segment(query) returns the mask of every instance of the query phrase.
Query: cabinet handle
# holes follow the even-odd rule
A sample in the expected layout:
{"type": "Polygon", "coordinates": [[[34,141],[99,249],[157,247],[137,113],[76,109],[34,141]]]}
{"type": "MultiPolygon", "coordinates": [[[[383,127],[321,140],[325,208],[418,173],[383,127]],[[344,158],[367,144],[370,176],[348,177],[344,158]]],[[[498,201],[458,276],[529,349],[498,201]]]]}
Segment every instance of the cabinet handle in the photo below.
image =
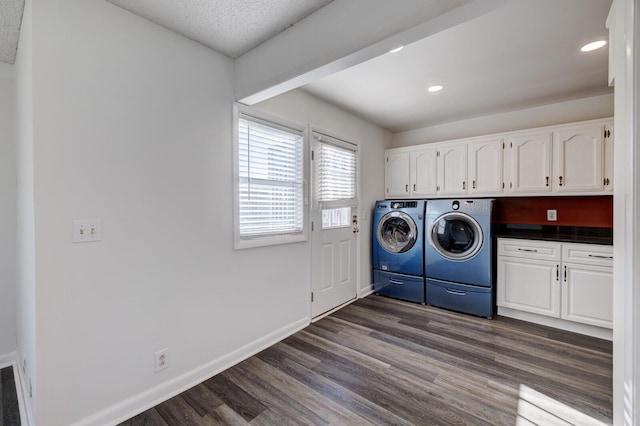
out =
{"type": "Polygon", "coordinates": [[[474,179],[472,182],[473,189],[476,189],[476,182],[474,179]]]}
{"type": "Polygon", "coordinates": [[[559,176],[559,186],[563,186],[563,177],[561,176],[559,176]]]}
{"type": "Polygon", "coordinates": [[[466,181],[463,181],[462,184],[462,189],[465,190],[466,190],[466,181]]]}
{"type": "Polygon", "coordinates": [[[509,186],[511,190],[512,186],[513,188],[513,184],[511,181],[509,186]]]}
{"type": "Polygon", "coordinates": [[[558,283],[559,279],[559,265],[556,265],[556,280],[558,283]]]}
{"type": "Polygon", "coordinates": [[[609,178],[605,178],[604,181],[604,185],[607,186],[610,184],[610,180],[609,178]]]}
{"type": "Polygon", "coordinates": [[[549,176],[546,176],[546,184],[545,184],[547,188],[549,185],[549,176]]]}
{"type": "Polygon", "coordinates": [[[413,191],[416,191],[416,184],[413,184],[413,191]]]}
{"type": "Polygon", "coordinates": [[[539,251],[536,249],[527,249],[519,248],[516,250],[526,252],[531,252],[536,253],[539,251]]]}
{"type": "Polygon", "coordinates": [[[592,258],[607,259],[613,259],[613,256],[600,255],[596,255],[588,254],[588,257],[592,258]]]}
{"type": "Polygon", "coordinates": [[[408,183],[406,186],[405,184],[405,192],[408,192],[409,191],[408,187],[408,183]]]}
{"type": "Polygon", "coordinates": [[[564,267],[564,282],[567,282],[567,268],[565,264],[564,267]]]}

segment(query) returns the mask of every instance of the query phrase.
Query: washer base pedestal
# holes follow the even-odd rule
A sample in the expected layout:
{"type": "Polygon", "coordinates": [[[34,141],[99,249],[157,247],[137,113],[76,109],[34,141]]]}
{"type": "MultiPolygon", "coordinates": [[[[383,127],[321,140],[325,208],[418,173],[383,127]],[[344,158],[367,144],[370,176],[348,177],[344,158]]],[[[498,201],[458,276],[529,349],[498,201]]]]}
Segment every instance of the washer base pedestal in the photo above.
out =
{"type": "Polygon", "coordinates": [[[482,287],[450,282],[426,278],[426,303],[434,306],[483,317],[492,318],[495,312],[495,300],[493,287],[482,287]]]}

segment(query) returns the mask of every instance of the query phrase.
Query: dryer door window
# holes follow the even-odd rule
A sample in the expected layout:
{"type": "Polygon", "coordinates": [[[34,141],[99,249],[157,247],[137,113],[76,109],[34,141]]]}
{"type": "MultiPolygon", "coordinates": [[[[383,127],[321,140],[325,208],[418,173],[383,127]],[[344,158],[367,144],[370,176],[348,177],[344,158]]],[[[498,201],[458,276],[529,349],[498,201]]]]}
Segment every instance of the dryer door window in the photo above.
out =
{"type": "Polygon", "coordinates": [[[451,212],[443,215],[436,219],[431,226],[429,234],[429,242],[440,255],[450,260],[466,260],[471,258],[476,255],[482,246],[483,240],[483,233],[481,228],[477,221],[470,216],[463,213],[451,212]]]}
{"type": "Polygon", "coordinates": [[[403,253],[411,249],[414,245],[418,237],[418,231],[414,220],[406,213],[397,211],[393,211],[386,214],[382,217],[378,225],[377,232],[378,243],[387,251],[393,253],[403,253]]]}

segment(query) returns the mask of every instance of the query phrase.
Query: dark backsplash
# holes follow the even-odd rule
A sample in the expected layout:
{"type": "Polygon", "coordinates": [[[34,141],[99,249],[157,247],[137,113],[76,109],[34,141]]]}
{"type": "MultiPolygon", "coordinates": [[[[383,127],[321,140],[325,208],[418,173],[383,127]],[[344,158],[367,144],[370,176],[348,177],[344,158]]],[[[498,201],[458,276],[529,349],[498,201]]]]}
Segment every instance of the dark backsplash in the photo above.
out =
{"type": "Polygon", "coordinates": [[[613,228],[613,196],[555,197],[505,197],[496,199],[497,214],[496,223],[507,225],[541,225],[553,228],[561,228],[562,234],[572,235],[576,232],[585,233],[587,228],[613,228]],[[548,208],[557,210],[557,221],[546,221],[548,208]]]}

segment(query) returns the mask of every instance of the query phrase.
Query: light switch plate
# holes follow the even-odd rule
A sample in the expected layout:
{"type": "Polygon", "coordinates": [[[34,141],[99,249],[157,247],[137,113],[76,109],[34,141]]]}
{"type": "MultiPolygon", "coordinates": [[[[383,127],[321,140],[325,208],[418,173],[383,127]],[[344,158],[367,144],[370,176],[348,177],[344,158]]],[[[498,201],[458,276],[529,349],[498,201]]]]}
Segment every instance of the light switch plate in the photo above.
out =
{"type": "Polygon", "coordinates": [[[548,209],[547,212],[547,221],[556,221],[558,220],[557,215],[557,210],[553,209],[548,209]]]}
{"type": "Polygon", "coordinates": [[[86,219],[84,220],[73,220],[72,225],[73,231],[72,242],[76,243],[83,242],[94,242],[101,241],[102,234],[101,219],[86,219]]]}

